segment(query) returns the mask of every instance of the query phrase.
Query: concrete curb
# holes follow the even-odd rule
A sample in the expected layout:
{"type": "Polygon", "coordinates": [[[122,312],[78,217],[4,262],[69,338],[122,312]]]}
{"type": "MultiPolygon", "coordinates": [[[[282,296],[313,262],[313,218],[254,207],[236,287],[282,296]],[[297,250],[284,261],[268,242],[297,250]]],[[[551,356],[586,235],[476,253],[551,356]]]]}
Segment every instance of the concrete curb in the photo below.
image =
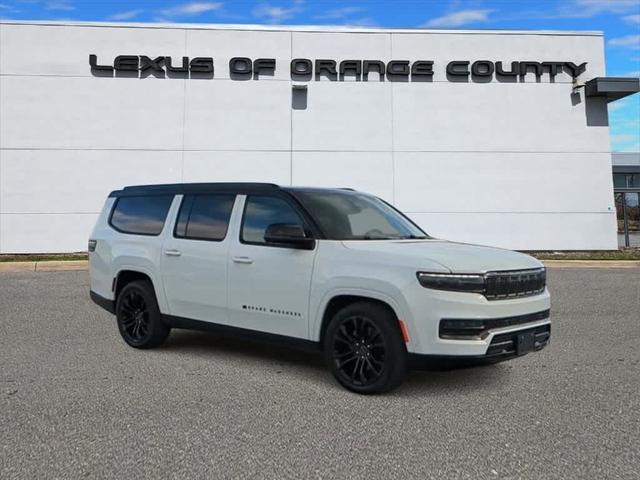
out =
{"type": "MultiPolygon", "coordinates": [[[[88,260],[74,260],[72,261],[49,261],[27,262],[0,262],[0,273],[5,272],[40,272],[63,271],[79,271],[88,270],[88,260]]],[[[550,268],[640,268],[640,261],[602,260],[542,260],[543,264],[550,268]]]]}
{"type": "Polygon", "coordinates": [[[541,260],[546,267],[553,268],[640,268],[640,261],[630,260],[541,260]]]}
{"type": "Polygon", "coordinates": [[[36,267],[36,262],[0,262],[0,272],[30,272],[35,271],[36,267]]]}
{"type": "Polygon", "coordinates": [[[61,271],[88,270],[88,260],[73,260],[71,261],[49,261],[27,262],[0,262],[0,272],[36,272],[61,271]]]}

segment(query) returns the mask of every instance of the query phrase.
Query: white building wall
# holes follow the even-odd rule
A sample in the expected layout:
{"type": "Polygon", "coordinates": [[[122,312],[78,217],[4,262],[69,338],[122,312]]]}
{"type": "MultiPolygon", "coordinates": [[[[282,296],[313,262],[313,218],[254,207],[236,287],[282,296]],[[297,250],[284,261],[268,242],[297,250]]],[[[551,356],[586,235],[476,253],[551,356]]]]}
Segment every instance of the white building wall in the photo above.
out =
{"type": "Polygon", "coordinates": [[[285,185],[348,186],[378,194],[405,211],[435,237],[521,249],[616,249],[616,241],[606,104],[572,94],[571,77],[561,73],[552,84],[545,74],[539,84],[531,73],[525,83],[458,83],[447,80],[444,68],[450,60],[520,60],[589,62],[581,80],[604,75],[603,39],[600,35],[536,32],[361,31],[349,32],[247,27],[67,25],[1,23],[0,28],[0,253],[82,251],[107,192],[131,184],[206,181],[270,181],[285,185]],[[433,83],[380,81],[374,72],[368,81],[291,81],[289,71],[290,59],[295,58],[435,60],[433,83]],[[91,76],[88,54],[97,53],[100,62],[111,62],[116,55],[212,56],[215,60],[215,79],[108,78],[91,76]],[[276,58],[277,67],[273,76],[262,75],[259,80],[236,80],[229,77],[228,60],[235,56],[276,58]],[[308,84],[306,109],[292,109],[292,83],[308,84]]]}

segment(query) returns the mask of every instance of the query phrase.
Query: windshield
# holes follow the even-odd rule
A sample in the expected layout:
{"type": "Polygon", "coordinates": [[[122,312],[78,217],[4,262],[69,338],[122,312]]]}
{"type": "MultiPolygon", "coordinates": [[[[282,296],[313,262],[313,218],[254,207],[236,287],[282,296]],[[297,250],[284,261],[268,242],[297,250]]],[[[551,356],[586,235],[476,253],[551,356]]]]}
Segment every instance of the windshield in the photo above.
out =
{"type": "Polygon", "coordinates": [[[429,238],[425,233],[395,209],[381,200],[373,196],[354,192],[340,191],[310,191],[296,190],[294,194],[316,221],[327,238],[331,240],[370,240],[405,239],[422,239],[429,238]]]}

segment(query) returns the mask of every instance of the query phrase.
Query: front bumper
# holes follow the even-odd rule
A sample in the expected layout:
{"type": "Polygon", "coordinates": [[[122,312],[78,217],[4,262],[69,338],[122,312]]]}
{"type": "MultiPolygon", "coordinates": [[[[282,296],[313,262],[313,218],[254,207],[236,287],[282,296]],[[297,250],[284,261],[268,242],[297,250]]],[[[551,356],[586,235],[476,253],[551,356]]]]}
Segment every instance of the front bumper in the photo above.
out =
{"type": "Polygon", "coordinates": [[[515,358],[523,355],[518,350],[518,336],[523,334],[532,333],[535,339],[534,347],[533,351],[538,351],[547,346],[550,340],[550,322],[540,326],[517,330],[506,333],[498,333],[494,335],[485,355],[446,355],[410,354],[410,363],[412,368],[431,368],[437,366],[449,367],[464,366],[495,363],[515,358]]]}
{"type": "Polygon", "coordinates": [[[537,346],[534,350],[543,348],[549,340],[550,332],[550,297],[547,290],[540,294],[528,297],[490,301],[478,294],[430,290],[421,286],[415,287],[411,286],[404,294],[409,312],[406,316],[410,337],[407,347],[410,354],[425,355],[436,357],[461,357],[476,358],[507,357],[515,355],[506,343],[521,334],[532,329],[544,334],[536,338],[537,346]],[[483,329],[467,336],[459,335],[451,322],[468,321],[467,326],[482,325],[483,329]]]}
{"type": "Polygon", "coordinates": [[[520,355],[518,344],[518,339],[521,335],[532,334],[534,339],[533,348],[531,351],[538,351],[545,347],[550,342],[551,328],[551,324],[547,323],[535,327],[504,333],[495,333],[484,357],[490,359],[504,359],[520,355]]]}

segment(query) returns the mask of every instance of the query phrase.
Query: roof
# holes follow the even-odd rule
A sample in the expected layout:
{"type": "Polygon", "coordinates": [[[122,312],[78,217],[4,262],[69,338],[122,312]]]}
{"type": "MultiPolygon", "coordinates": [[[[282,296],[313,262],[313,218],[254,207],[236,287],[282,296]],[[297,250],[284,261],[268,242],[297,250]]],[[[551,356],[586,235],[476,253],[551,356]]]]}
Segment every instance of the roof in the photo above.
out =
{"type": "Polygon", "coordinates": [[[612,167],[613,173],[640,173],[640,152],[612,152],[612,167]]]}
{"type": "Polygon", "coordinates": [[[299,25],[262,25],[246,24],[162,23],[139,23],[105,22],[72,21],[54,20],[41,21],[29,20],[0,20],[0,24],[56,26],[72,26],[122,28],[173,29],[210,30],[261,31],[292,32],[373,33],[432,34],[467,34],[472,35],[483,34],[506,35],[536,35],[559,36],[603,36],[603,31],[534,30],[482,29],[457,30],[453,29],[394,28],[374,28],[353,26],[299,25]]]}
{"type": "Polygon", "coordinates": [[[616,166],[621,165],[625,165],[640,166],[640,152],[613,152],[612,155],[613,165],[616,166]]]}
{"type": "Polygon", "coordinates": [[[258,193],[279,190],[279,186],[275,184],[246,182],[238,183],[228,183],[220,182],[218,183],[190,183],[145,185],[127,186],[121,190],[117,190],[110,193],[109,197],[139,196],[146,195],[167,195],[205,193],[258,193]]]}
{"type": "Polygon", "coordinates": [[[110,193],[109,197],[140,196],[156,195],[199,194],[231,193],[236,194],[253,194],[277,191],[298,192],[315,192],[319,191],[328,192],[340,192],[344,193],[355,192],[353,188],[332,188],[316,187],[294,186],[282,186],[270,183],[250,182],[212,182],[210,183],[187,183],[144,185],[127,186],[120,190],[115,190],[110,193]]]}
{"type": "Polygon", "coordinates": [[[640,90],[640,79],[634,77],[630,78],[622,77],[596,77],[586,82],[585,87],[585,95],[589,97],[605,97],[608,103],[639,92],[640,90]]]}

